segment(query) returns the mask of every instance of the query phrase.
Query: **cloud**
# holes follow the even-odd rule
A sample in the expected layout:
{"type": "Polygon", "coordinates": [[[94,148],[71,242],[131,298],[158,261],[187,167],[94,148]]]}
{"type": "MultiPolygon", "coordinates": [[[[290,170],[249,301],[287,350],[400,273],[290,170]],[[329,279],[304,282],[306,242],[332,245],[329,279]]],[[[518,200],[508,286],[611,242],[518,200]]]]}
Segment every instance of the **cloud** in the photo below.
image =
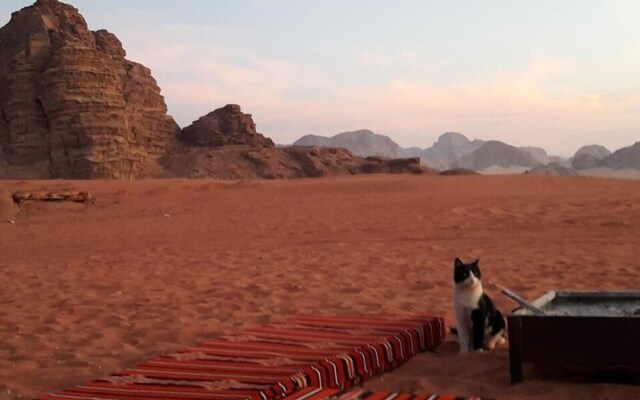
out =
{"type": "Polygon", "coordinates": [[[361,65],[369,67],[387,67],[397,65],[416,64],[418,60],[418,56],[416,52],[411,51],[395,52],[386,52],[367,50],[360,53],[358,60],[361,65]]]}
{"type": "MultiPolygon", "coordinates": [[[[452,130],[460,131],[472,137],[493,138],[519,145],[540,145],[555,153],[571,154],[579,142],[604,142],[603,135],[608,134],[609,146],[629,144],[629,126],[640,126],[640,96],[634,91],[622,92],[589,90],[566,82],[578,68],[564,61],[544,57],[535,59],[525,68],[469,81],[445,83],[423,79],[393,78],[381,84],[346,84],[337,82],[317,67],[277,58],[244,53],[220,45],[196,44],[176,44],[136,52],[143,62],[150,66],[162,89],[170,110],[182,126],[218,107],[232,102],[242,105],[244,111],[253,114],[259,130],[280,143],[290,143],[303,134],[333,134],[351,129],[366,128],[391,136],[402,145],[429,146],[441,132],[452,130]],[[620,137],[612,139],[612,132],[617,132],[620,137]]],[[[412,59],[411,53],[389,56],[367,53],[359,61],[387,66],[404,58],[412,59]]]]}

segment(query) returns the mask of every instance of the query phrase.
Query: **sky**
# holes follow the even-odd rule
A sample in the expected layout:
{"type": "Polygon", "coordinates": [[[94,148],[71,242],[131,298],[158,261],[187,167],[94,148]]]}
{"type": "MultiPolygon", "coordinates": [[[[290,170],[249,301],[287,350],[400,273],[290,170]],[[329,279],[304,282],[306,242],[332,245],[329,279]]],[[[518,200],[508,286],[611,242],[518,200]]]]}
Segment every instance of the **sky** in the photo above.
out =
{"type": "MultiPolygon", "coordinates": [[[[543,146],[550,154],[570,156],[582,145],[597,143],[614,150],[640,140],[640,1],[634,0],[421,0],[108,0],[69,0],[84,16],[92,30],[105,29],[116,34],[123,43],[128,59],[149,66],[163,93],[170,113],[183,128],[206,113],[230,103],[240,104],[244,112],[252,114],[260,132],[285,145],[306,134],[327,135],[365,128],[390,137],[404,147],[429,147],[442,132],[457,131],[471,138],[500,140],[518,146],[543,146]]],[[[0,26],[8,22],[11,13],[34,2],[26,0],[0,0],[0,26]]]]}

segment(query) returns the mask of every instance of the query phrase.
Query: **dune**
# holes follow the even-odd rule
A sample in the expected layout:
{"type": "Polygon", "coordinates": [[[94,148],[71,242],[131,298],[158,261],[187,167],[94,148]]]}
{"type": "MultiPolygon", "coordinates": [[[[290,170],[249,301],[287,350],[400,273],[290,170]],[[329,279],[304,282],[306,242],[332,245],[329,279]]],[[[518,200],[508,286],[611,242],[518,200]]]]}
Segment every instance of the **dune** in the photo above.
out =
{"type": "Polygon", "coordinates": [[[579,173],[584,176],[588,176],[604,178],[623,179],[640,179],[640,170],[636,169],[629,168],[619,169],[615,169],[603,167],[599,167],[597,168],[592,168],[580,170],[579,173]]]}
{"type": "MultiPolygon", "coordinates": [[[[636,181],[590,178],[572,179],[544,176],[371,176],[273,181],[155,180],[123,181],[3,181],[0,188],[12,191],[59,187],[96,193],[96,204],[32,203],[21,206],[13,224],[0,223],[0,266],[4,284],[0,294],[0,400],[33,397],[81,383],[190,344],[298,313],[430,313],[444,316],[452,324],[451,287],[453,258],[468,260],[478,257],[485,279],[493,279],[531,300],[552,289],[637,290],[640,284],[637,250],[640,246],[640,184],[636,181]]],[[[577,375],[531,367],[522,385],[509,385],[508,350],[458,356],[454,337],[434,353],[420,355],[399,369],[365,384],[379,390],[411,390],[544,400],[578,398],[640,398],[640,385],[627,382],[602,382],[602,375],[577,375]]],[[[486,289],[506,313],[517,306],[490,286],[486,289]]]]}
{"type": "Polygon", "coordinates": [[[487,168],[480,170],[479,172],[484,175],[502,175],[519,174],[523,173],[531,167],[517,166],[507,167],[503,167],[496,165],[494,165],[487,168]]]}

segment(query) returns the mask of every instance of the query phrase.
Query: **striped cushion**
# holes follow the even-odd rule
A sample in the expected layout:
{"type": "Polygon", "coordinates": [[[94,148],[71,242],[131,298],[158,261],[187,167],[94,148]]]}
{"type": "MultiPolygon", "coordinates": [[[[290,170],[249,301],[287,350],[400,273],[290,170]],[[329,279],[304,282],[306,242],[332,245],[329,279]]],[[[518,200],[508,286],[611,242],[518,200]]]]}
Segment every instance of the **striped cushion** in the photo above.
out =
{"type": "Polygon", "coordinates": [[[374,375],[391,369],[418,352],[433,349],[443,341],[445,336],[444,319],[436,317],[389,317],[299,316],[284,321],[246,330],[240,333],[214,339],[169,355],[154,359],[90,383],[47,396],[45,399],[75,399],[79,400],[102,399],[122,400],[127,399],[151,400],[156,399],[268,400],[294,396],[316,397],[328,393],[318,389],[335,389],[336,393],[359,383],[374,375]]]}
{"type": "Polygon", "coordinates": [[[478,397],[461,397],[449,395],[423,394],[402,393],[386,392],[375,392],[364,390],[358,390],[336,396],[327,392],[327,398],[333,398],[336,400],[490,400],[490,399],[478,397]]]}

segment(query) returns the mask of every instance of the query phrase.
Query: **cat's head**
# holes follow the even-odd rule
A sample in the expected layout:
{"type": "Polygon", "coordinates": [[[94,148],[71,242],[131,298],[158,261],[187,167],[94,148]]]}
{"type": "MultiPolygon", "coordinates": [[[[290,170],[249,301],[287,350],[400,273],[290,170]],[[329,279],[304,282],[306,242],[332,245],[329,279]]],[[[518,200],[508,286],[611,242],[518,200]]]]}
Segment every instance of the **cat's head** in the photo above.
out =
{"type": "Polygon", "coordinates": [[[473,262],[468,264],[463,263],[459,258],[456,258],[454,264],[454,281],[457,286],[462,287],[473,287],[480,283],[481,277],[481,273],[479,267],[479,259],[477,259],[473,262]]]}

